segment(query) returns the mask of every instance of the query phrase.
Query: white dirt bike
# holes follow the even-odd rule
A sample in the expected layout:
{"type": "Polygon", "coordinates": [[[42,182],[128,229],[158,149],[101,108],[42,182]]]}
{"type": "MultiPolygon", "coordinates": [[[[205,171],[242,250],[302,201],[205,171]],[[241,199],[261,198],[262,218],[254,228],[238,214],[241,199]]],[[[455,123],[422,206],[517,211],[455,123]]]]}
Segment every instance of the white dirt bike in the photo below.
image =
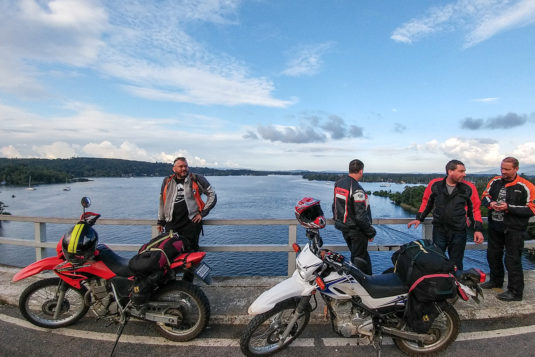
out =
{"type": "MultiPolygon", "coordinates": [[[[317,306],[317,292],[322,297],[329,313],[333,330],[342,336],[358,338],[361,345],[372,344],[380,356],[382,336],[390,336],[398,348],[405,353],[412,356],[432,355],[446,349],[457,337],[460,327],[460,319],[454,307],[446,300],[431,302],[437,314],[426,332],[417,332],[409,327],[404,316],[410,288],[394,272],[368,276],[341,255],[326,249],[321,249],[322,241],[318,228],[325,227],[325,219],[316,199],[312,212],[301,211],[296,205],[296,215],[300,223],[307,228],[308,243],[299,253],[296,260],[296,270],[293,275],[262,294],[252,303],[248,310],[249,314],[256,315],[250,322],[240,340],[241,351],[248,356],[267,356],[283,350],[302,333],[309,321],[311,313],[317,306]]],[[[455,281],[457,293],[466,301],[471,297],[476,301],[481,293],[479,285],[485,278],[485,273],[475,269],[464,271],[458,271],[450,277],[455,281]]],[[[295,243],[294,250],[299,251],[299,247],[295,243]]]]}

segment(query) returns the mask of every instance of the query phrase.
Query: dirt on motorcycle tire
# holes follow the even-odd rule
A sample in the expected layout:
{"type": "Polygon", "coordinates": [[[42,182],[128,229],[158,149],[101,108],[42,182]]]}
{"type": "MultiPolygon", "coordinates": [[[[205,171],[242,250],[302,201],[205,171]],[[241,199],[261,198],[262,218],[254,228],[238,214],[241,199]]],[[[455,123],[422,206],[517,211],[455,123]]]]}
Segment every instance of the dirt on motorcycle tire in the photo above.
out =
{"type": "Polygon", "coordinates": [[[200,318],[194,329],[189,332],[184,334],[180,334],[169,332],[165,327],[161,326],[157,323],[154,326],[158,333],[167,339],[177,342],[183,342],[192,340],[200,334],[206,327],[209,321],[211,312],[209,300],[201,288],[187,281],[174,281],[158,291],[151,299],[151,301],[158,301],[158,297],[166,293],[176,291],[180,291],[185,293],[191,297],[199,308],[199,312],[200,318]]]}
{"type": "Polygon", "coordinates": [[[253,334],[259,326],[260,326],[267,320],[273,316],[283,311],[283,310],[296,309],[300,299],[298,298],[291,298],[286,300],[282,301],[275,305],[275,307],[264,313],[255,316],[248,324],[244,333],[240,339],[240,347],[243,354],[249,357],[268,356],[275,354],[288,347],[295,339],[299,337],[309,322],[311,309],[310,307],[304,310],[305,319],[302,325],[289,340],[280,347],[266,353],[255,353],[249,349],[249,342],[253,334]]]}
{"type": "MultiPolygon", "coordinates": [[[[37,281],[28,286],[22,293],[19,299],[19,309],[24,318],[33,324],[37,326],[52,329],[68,326],[73,324],[79,320],[87,313],[89,306],[84,303],[83,308],[69,319],[59,323],[47,323],[37,319],[27,310],[26,305],[27,301],[34,292],[49,287],[53,286],[57,287],[61,281],[60,278],[49,278],[37,281]]],[[[72,291],[79,295],[82,301],[86,301],[84,299],[87,289],[82,285],[80,289],[76,289],[65,283],[66,291],[72,291]]]]}
{"type": "MultiPolygon", "coordinates": [[[[402,339],[395,337],[392,338],[396,346],[403,352],[409,356],[413,357],[428,356],[436,356],[441,352],[447,349],[456,339],[460,330],[460,319],[458,313],[452,305],[448,304],[442,310],[446,317],[451,322],[450,335],[446,339],[436,346],[432,347],[431,345],[417,346],[412,346],[402,339]]],[[[430,332],[433,328],[433,325],[430,330],[430,332]]],[[[415,341],[414,344],[418,344],[415,341]]]]}

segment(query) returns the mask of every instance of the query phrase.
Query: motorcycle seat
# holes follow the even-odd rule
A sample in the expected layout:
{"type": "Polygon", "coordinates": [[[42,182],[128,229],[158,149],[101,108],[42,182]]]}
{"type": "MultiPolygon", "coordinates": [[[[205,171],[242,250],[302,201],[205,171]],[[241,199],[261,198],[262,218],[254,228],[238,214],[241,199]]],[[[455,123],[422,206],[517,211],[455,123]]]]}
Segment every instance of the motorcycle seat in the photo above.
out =
{"type": "Polygon", "coordinates": [[[98,253],[96,255],[96,259],[101,261],[112,271],[118,276],[127,277],[134,275],[128,267],[129,259],[120,256],[107,246],[103,244],[99,244],[96,249],[98,253]]]}
{"type": "Polygon", "coordinates": [[[408,294],[409,289],[405,283],[399,278],[397,274],[393,273],[388,273],[384,274],[378,274],[365,277],[361,282],[362,286],[367,290],[371,297],[376,298],[381,298],[390,296],[408,294]]]}

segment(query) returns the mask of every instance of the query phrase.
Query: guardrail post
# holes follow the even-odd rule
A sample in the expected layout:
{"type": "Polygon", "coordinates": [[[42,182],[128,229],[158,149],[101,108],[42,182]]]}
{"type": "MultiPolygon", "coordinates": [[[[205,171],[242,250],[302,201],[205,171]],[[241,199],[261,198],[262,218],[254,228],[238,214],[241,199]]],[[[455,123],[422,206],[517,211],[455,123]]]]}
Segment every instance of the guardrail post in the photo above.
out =
{"type": "Polygon", "coordinates": [[[421,223],[422,229],[422,238],[430,240],[432,240],[432,237],[433,227],[431,223],[431,220],[425,220],[421,223]]]}
{"type": "Polygon", "coordinates": [[[43,259],[44,253],[44,248],[41,248],[40,246],[42,242],[46,242],[46,223],[36,222],[34,224],[34,238],[36,246],[35,250],[36,260],[37,261],[43,259]]]}
{"type": "Polygon", "coordinates": [[[297,225],[289,225],[289,237],[288,244],[290,248],[290,250],[288,253],[288,276],[292,275],[296,268],[296,254],[293,249],[293,243],[297,243],[297,225]]]}
{"type": "Polygon", "coordinates": [[[150,239],[151,239],[159,235],[161,233],[158,230],[158,226],[156,225],[152,225],[151,228],[151,235],[150,239]]]}

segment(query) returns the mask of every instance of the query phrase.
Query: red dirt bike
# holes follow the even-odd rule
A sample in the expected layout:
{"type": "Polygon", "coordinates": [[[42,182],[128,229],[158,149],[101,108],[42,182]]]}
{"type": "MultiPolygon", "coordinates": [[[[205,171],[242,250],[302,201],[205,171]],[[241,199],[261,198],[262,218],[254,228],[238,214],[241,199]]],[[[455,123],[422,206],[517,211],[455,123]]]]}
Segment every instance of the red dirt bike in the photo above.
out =
{"type": "Polygon", "coordinates": [[[80,319],[91,309],[97,317],[121,323],[117,332],[117,342],[127,321],[131,317],[155,323],[156,330],[165,338],[175,341],[187,341],[196,337],[207,325],[210,314],[210,307],[208,299],[200,287],[179,277],[180,273],[193,273],[206,283],[210,283],[210,268],[202,261],[206,252],[182,253],[170,262],[162,279],[155,285],[148,301],[137,305],[131,299],[134,282],[133,275],[128,267],[129,260],[118,255],[105,245],[98,243],[98,236],[92,227],[101,214],[84,211],[91,204],[88,197],[82,198],[83,213],[78,223],[57,243],[57,256],[42,259],[24,268],[14,276],[13,281],[16,282],[45,271],[53,271],[57,277],[40,280],[30,285],[24,290],[19,299],[19,308],[25,319],[38,326],[48,328],[57,328],[71,325],[80,319]]]}

